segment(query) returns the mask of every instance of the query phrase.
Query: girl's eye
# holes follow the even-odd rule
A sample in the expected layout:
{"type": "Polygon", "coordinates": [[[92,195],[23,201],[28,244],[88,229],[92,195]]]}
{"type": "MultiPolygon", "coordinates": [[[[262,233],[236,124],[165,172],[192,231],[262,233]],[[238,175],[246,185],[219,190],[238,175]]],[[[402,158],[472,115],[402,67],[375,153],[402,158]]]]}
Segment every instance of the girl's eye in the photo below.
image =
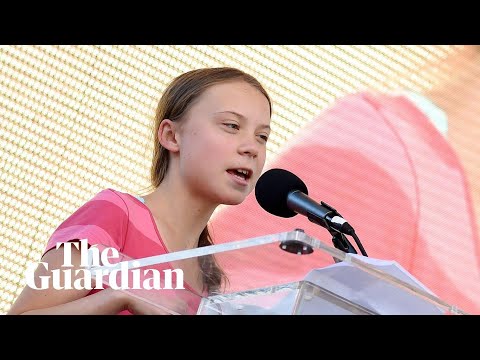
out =
{"type": "Polygon", "coordinates": [[[260,139],[261,137],[266,143],[268,140],[268,136],[264,135],[260,135],[260,139]]]}
{"type": "Polygon", "coordinates": [[[225,123],[224,125],[230,128],[238,130],[239,128],[238,124],[232,123],[225,123]]]}

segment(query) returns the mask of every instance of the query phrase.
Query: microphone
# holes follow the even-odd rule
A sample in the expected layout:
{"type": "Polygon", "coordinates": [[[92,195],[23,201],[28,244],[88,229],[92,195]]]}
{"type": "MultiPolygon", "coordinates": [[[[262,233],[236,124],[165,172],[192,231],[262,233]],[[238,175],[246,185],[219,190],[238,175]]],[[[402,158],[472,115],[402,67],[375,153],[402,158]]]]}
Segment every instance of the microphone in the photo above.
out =
{"type": "Polygon", "coordinates": [[[338,211],[323,201],[319,203],[315,201],[308,196],[308,189],[304,182],[294,174],[284,169],[272,169],[265,172],[258,180],[255,189],[255,194],[257,201],[262,208],[268,212],[274,215],[287,218],[300,214],[306,216],[310,221],[327,229],[332,236],[332,240],[335,247],[347,253],[352,253],[357,254],[357,252],[351,243],[347,239],[344,234],[350,235],[353,237],[363,256],[368,256],[353,228],[338,212],[338,211]]]}
{"type": "Polygon", "coordinates": [[[294,174],[284,169],[271,169],[264,173],[257,182],[255,189],[255,194],[257,201],[262,208],[268,212],[274,215],[287,218],[300,214],[305,216],[311,221],[329,230],[334,230],[340,233],[350,235],[354,235],[355,232],[352,226],[331,206],[323,202],[319,203],[315,201],[308,196],[308,189],[304,182],[294,174]]]}

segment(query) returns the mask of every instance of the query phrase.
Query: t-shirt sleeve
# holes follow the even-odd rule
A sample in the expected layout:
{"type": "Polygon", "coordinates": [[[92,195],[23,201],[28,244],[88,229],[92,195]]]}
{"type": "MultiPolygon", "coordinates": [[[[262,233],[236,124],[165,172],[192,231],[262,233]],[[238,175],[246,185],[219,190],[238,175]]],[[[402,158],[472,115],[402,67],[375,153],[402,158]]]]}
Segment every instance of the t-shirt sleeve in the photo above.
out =
{"type": "Polygon", "coordinates": [[[87,239],[89,246],[96,245],[115,248],[121,253],[125,240],[128,222],[128,210],[126,205],[122,198],[111,189],[105,189],[98,193],[92,198],[79,208],[57,227],[49,239],[45,248],[44,254],[48,251],[55,248],[57,244],[77,239],[87,239]]]}

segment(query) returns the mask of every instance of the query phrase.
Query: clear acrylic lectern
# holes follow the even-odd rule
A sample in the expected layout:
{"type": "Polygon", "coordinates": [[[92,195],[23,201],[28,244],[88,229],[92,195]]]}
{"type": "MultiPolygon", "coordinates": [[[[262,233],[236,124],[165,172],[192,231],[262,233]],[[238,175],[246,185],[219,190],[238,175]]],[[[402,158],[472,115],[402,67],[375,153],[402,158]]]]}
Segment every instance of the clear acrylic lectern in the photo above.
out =
{"type": "Polygon", "coordinates": [[[462,310],[437,297],[396,262],[370,258],[354,254],[347,254],[297,229],[292,231],[138,259],[132,259],[122,254],[108,265],[94,263],[90,268],[93,278],[100,280],[107,286],[119,288],[159,309],[160,313],[187,315],[239,315],[270,314],[274,315],[299,314],[311,315],[394,314],[466,314],[462,310]],[[203,284],[210,284],[209,289],[204,289],[203,284]]]}

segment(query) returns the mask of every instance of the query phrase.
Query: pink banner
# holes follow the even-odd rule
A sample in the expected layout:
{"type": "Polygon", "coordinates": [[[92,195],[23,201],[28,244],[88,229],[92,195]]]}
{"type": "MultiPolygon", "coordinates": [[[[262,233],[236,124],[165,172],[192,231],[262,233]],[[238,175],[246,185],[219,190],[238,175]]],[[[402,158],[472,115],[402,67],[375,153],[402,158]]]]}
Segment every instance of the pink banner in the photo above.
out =
{"type": "MultiPolygon", "coordinates": [[[[470,313],[480,313],[479,241],[472,205],[470,192],[462,166],[448,142],[427,117],[407,97],[366,93],[345,96],[317,117],[290,142],[268,168],[284,168],[299,176],[307,185],[310,197],[318,201],[322,200],[336,208],[353,227],[370,257],[396,261],[442,299],[470,313]]],[[[242,205],[228,208],[219,213],[212,223],[212,232],[216,243],[247,238],[302,228],[310,235],[331,245],[331,235],[323,228],[310,222],[301,215],[286,219],[269,214],[258,205],[253,192],[242,205]]],[[[243,265],[253,264],[262,259],[250,258],[243,265]]],[[[316,267],[329,264],[311,264],[316,267]]]]}

